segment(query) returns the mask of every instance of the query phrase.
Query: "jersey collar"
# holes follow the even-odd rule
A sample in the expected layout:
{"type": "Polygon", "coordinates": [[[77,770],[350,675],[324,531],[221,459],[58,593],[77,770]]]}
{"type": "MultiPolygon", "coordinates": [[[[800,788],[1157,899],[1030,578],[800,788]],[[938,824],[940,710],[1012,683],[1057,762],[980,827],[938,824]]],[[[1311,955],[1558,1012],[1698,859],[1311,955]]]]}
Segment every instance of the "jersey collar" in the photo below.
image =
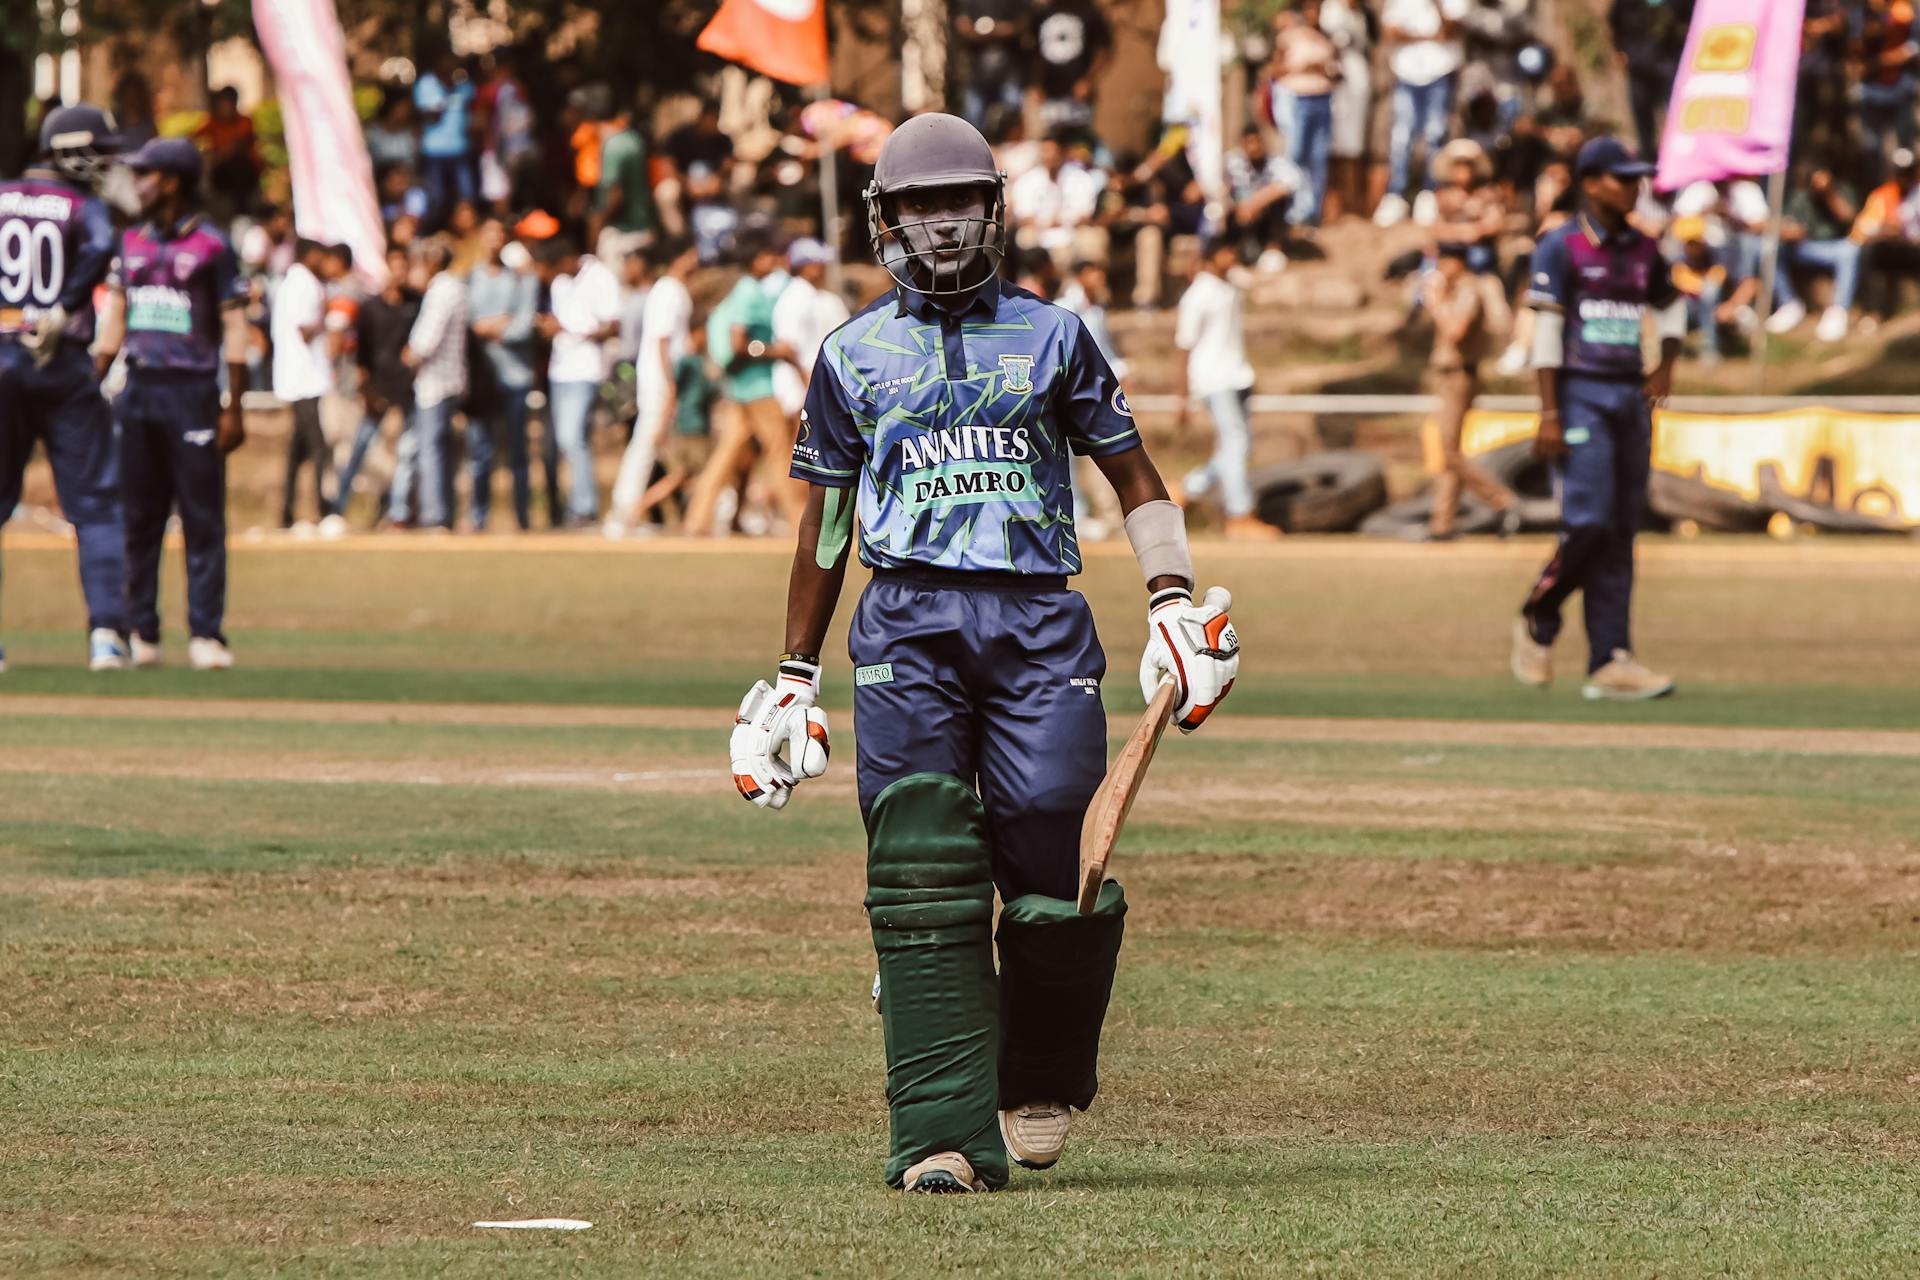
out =
{"type": "Polygon", "coordinates": [[[170,228],[163,228],[155,219],[148,219],[141,224],[144,230],[157,242],[162,240],[173,241],[185,238],[199,226],[204,216],[199,211],[189,213],[170,228]]]}
{"type": "Polygon", "coordinates": [[[1621,229],[1615,233],[1609,233],[1583,209],[1576,215],[1578,224],[1582,232],[1595,247],[1606,245],[1622,247],[1633,244],[1641,234],[1629,223],[1623,222],[1621,229]]]}
{"type": "Polygon", "coordinates": [[[1001,296],[1001,287],[997,274],[973,289],[962,306],[950,309],[931,296],[896,286],[900,309],[924,321],[936,321],[944,315],[952,314],[962,320],[977,312],[983,318],[992,320],[997,313],[997,306],[1001,296]]]}

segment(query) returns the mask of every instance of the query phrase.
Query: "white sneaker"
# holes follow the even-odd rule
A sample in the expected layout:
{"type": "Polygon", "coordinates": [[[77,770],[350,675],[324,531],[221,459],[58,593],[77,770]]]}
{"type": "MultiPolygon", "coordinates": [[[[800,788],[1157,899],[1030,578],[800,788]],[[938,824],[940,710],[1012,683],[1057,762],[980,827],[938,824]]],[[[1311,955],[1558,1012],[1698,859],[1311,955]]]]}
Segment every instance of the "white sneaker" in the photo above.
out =
{"type": "Polygon", "coordinates": [[[1510,671],[1519,683],[1532,688],[1546,688],[1551,684],[1553,676],[1551,648],[1534,640],[1526,618],[1522,616],[1514,620],[1511,636],[1510,653],[1510,671]]]}
{"type": "Polygon", "coordinates": [[[1495,367],[1500,376],[1511,378],[1521,376],[1526,370],[1529,363],[1529,351],[1519,343],[1512,343],[1500,356],[1495,367]]]}
{"type": "Polygon", "coordinates": [[[1765,326],[1767,332],[1772,335],[1780,335],[1790,332],[1806,319],[1807,312],[1804,303],[1796,299],[1776,309],[1768,319],[1765,326]]]}
{"type": "Polygon", "coordinates": [[[1039,1102],[999,1111],[999,1125],[1009,1157],[1022,1167],[1037,1170],[1049,1168],[1058,1161],[1064,1150],[1071,1125],[1071,1109],[1063,1104],[1039,1102]]]}
{"type": "Polygon", "coordinates": [[[1412,216],[1416,224],[1424,227],[1434,225],[1438,220],[1437,194],[1430,190],[1423,190],[1417,194],[1412,206],[1412,216]]]}
{"type": "Polygon", "coordinates": [[[1736,310],[1732,322],[1735,328],[1744,336],[1751,336],[1759,330],[1760,324],[1758,314],[1751,305],[1743,305],[1736,310]]]}
{"type": "Polygon", "coordinates": [[[129,667],[130,658],[126,647],[117,633],[107,628],[95,628],[89,635],[89,670],[96,672],[125,670],[129,667]]]}
{"type": "Polygon", "coordinates": [[[1617,700],[1636,701],[1660,698],[1671,694],[1677,686],[1672,678],[1646,668],[1628,651],[1615,649],[1609,662],[1591,673],[1583,687],[1583,696],[1589,700],[1617,700]]]}
{"type": "Polygon", "coordinates": [[[1289,263],[1283,251],[1276,247],[1269,247],[1261,253],[1256,264],[1256,270],[1262,274],[1273,275],[1283,272],[1289,263]]]}
{"type": "Polygon", "coordinates": [[[626,522],[614,517],[610,517],[602,524],[602,533],[606,539],[616,541],[626,538],[630,531],[626,522]]]}
{"type": "Polygon", "coordinates": [[[1392,227],[1405,220],[1409,212],[1409,207],[1405,198],[1397,194],[1389,194],[1383,198],[1374,213],[1373,219],[1375,226],[1383,229],[1392,227]]]}
{"type": "Polygon", "coordinates": [[[1816,339],[1823,343],[1836,343],[1841,341],[1847,336],[1850,318],[1847,309],[1836,305],[1830,305],[1823,313],[1816,330],[1816,339]]]}
{"type": "Polygon", "coordinates": [[[220,639],[208,637],[194,637],[189,641],[188,653],[191,669],[202,671],[231,669],[235,664],[235,660],[228,646],[220,639]]]}
{"type": "Polygon", "coordinates": [[[318,536],[325,540],[338,540],[345,537],[349,531],[348,524],[342,515],[335,513],[324,517],[317,525],[318,536]]]}
{"type": "Polygon", "coordinates": [[[163,648],[159,642],[150,643],[135,634],[130,640],[132,660],[134,667],[138,669],[150,669],[164,666],[163,648]]]}

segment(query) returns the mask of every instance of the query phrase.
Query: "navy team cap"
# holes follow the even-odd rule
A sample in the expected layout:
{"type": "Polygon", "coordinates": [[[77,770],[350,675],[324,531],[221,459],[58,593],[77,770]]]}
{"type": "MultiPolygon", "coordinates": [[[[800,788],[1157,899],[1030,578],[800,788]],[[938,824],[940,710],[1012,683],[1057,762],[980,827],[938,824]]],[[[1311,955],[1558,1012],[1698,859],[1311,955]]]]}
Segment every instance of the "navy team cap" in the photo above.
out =
{"type": "Polygon", "coordinates": [[[199,148],[190,140],[183,138],[154,138],[143,145],[124,162],[133,170],[169,173],[188,178],[198,177],[202,173],[203,161],[199,148]]]}
{"type": "Polygon", "coordinates": [[[1599,137],[1588,140],[1580,147],[1575,160],[1574,171],[1576,180],[1603,173],[1622,178],[1639,178],[1651,176],[1656,172],[1656,166],[1641,159],[1633,148],[1617,138],[1599,137]]]}

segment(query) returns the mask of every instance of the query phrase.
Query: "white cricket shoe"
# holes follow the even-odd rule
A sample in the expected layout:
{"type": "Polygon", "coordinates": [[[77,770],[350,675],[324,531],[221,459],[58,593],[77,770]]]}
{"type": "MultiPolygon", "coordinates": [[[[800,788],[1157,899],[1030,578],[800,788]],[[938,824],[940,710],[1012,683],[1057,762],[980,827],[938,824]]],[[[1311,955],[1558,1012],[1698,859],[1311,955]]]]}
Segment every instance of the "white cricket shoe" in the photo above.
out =
{"type": "Polygon", "coordinates": [[[1551,684],[1553,676],[1551,647],[1539,643],[1533,638],[1527,619],[1523,616],[1513,620],[1510,657],[1510,670],[1516,680],[1523,685],[1534,688],[1546,688],[1551,684]]]}
{"type": "Polygon", "coordinates": [[[189,642],[188,651],[189,663],[192,669],[202,671],[231,669],[235,664],[235,660],[228,646],[220,639],[209,637],[193,637],[189,642]]]}
{"type": "Polygon", "coordinates": [[[1262,275],[1275,275],[1284,272],[1288,264],[1288,259],[1284,252],[1277,247],[1269,247],[1260,254],[1256,264],[1256,270],[1262,275]]]}
{"type": "Polygon", "coordinates": [[[1830,344],[1840,342],[1847,336],[1850,319],[1848,309],[1836,305],[1829,305],[1823,313],[1816,330],[1817,341],[1830,344]]]}
{"type": "Polygon", "coordinates": [[[1768,333],[1772,335],[1782,335],[1791,331],[1806,319],[1807,311],[1804,303],[1796,299],[1776,309],[1768,319],[1765,326],[1768,333]]]}
{"type": "Polygon", "coordinates": [[[131,653],[133,666],[137,669],[145,669],[158,668],[164,665],[164,655],[162,646],[158,641],[149,643],[139,636],[135,635],[130,638],[131,653]]]}
{"type": "Polygon", "coordinates": [[[1629,651],[1615,649],[1610,661],[1590,674],[1581,691],[1587,700],[1612,700],[1635,701],[1665,697],[1674,691],[1676,684],[1672,678],[1646,668],[1629,651]]]}
{"type": "Polygon", "coordinates": [[[316,530],[319,537],[324,540],[338,540],[345,537],[349,532],[348,523],[342,515],[336,512],[328,515],[318,522],[316,530]]]}
{"type": "Polygon", "coordinates": [[[1377,228],[1387,229],[1407,219],[1409,211],[1408,203],[1402,195],[1390,194],[1382,198],[1374,213],[1373,221],[1377,228]]]}
{"type": "Polygon", "coordinates": [[[107,628],[95,628],[89,635],[89,670],[96,672],[125,670],[130,666],[130,656],[126,647],[117,633],[107,628]]]}
{"type": "Polygon", "coordinates": [[[1071,1109],[1065,1105],[1048,1102],[1038,1102],[999,1111],[999,1125],[1008,1154],[1018,1164],[1025,1168],[1039,1170],[1051,1167],[1063,1154],[1071,1124],[1071,1109]]]}
{"type": "Polygon", "coordinates": [[[983,1192],[987,1190],[986,1184],[978,1178],[969,1161],[958,1152],[946,1152],[936,1154],[909,1167],[903,1177],[903,1190],[910,1192],[941,1194],[983,1192]]]}

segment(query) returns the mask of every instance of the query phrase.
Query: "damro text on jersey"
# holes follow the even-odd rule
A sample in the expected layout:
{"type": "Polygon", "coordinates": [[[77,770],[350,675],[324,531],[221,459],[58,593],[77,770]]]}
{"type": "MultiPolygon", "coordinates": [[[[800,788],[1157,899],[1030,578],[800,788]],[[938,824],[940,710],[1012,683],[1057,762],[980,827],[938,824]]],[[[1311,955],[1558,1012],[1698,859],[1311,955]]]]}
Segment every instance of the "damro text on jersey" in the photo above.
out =
{"type": "Polygon", "coordinates": [[[930,432],[917,437],[907,437],[901,441],[901,472],[906,473],[925,467],[960,461],[995,461],[1028,462],[1036,456],[1028,430],[1024,428],[1000,428],[980,426],[963,426],[930,432]]]}
{"type": "Polygon", "coordinates": [[[19,191],[0,192],[0,217],[10,216],[48,220],[64,220],[70,216],[74,203],[69,197],[48,193],[31,193],[19,191]]]}

